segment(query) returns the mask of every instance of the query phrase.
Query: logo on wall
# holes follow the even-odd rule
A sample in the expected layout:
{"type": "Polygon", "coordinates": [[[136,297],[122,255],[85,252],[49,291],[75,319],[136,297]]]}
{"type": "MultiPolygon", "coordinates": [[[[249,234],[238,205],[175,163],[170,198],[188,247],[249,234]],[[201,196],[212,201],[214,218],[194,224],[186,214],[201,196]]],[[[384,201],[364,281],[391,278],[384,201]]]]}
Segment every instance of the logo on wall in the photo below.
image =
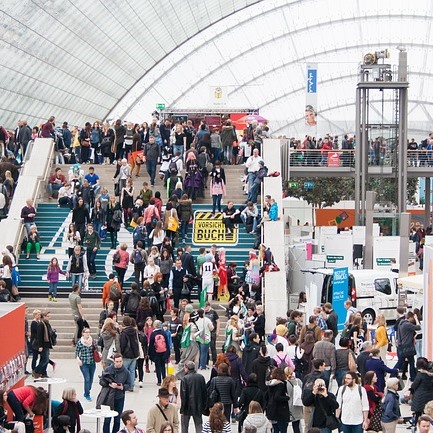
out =
{"type": "Polygon", "coordinates": [[[235,245],[238,243],[238,234],[239,230],[235,228],[232,233],[227,233],[226,228],[222,220],[224,215],[220,214],[214,216],[209,212],[201,212],[197,211],[194,216],[193,229],[193,245],[210,245],[214,243],[218,244],[235,245]]]}

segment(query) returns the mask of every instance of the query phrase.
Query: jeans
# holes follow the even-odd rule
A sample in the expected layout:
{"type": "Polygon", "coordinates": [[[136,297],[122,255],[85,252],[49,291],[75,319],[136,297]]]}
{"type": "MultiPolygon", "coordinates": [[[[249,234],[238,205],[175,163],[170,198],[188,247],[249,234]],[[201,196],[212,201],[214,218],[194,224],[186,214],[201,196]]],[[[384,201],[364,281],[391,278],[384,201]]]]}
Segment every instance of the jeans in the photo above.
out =
{"type": "Polygon", "coordinates": [[[204,369],[206,369],[207,360],[209,351],[209,344],[199,343],[201,342],[198,343],[199,347],[200,356],[199,359],[199,368],[204,369]]]}
{"type": "Polygon", "coordinates": [[[124,367],[128,370],[130,377],[130,381],[132,388],[133,388],[135,380],[136,360],[137,361],[136,359],[123,358],[123,363],[124,367]]]}
{"type": "Polygon", "coordinates": [[[95,260],[98,250],[94,251],[93,249],[89,249],[89,247],[86,251],[87,260],[89,272],[91,274],[96,274],[96,271],[95,260]]]}
{"type": "MultiPolygon", "coordinates": [[[[251,217],[253,220],[252,231],[255,232],[257,228],[257,217],[251,217]]],[[[240,217],[242,221],[245,226],[247,225],[247,217],[243,214],[241,212],[240,217]]]]}
{"type": "Polygon", "coordinates": [[[157,161],[155,160],[149,160],[147,161],[146,162],[146,168],[148,173],[150,177],[150,182],[152,186],[154,186],[156,173],[157,161]]]}
{"type": "Polygon", "coordinates": [[[362,424],[353,425],[349,425],[341,423],[341,429],[343,433],[362,433],[363,431],[362,424]]]}
{"type": "Polygon", "coordinates": [[[219,195],[214,194],[213,196],[212,194],[212,213],[215,213],[217,206],[218,208],[218,212],[221,212],[221,204],[222,194],[217,194],[219,195]]]}
{"type": "Polygon", "coordinates": [[[189,423],[191,416],[192,416],[194,422],[196,433],[200,433],[202,432],[203,424],[202,415],[186,415],[181,414],[181,433],[188,433],[189,431],[189,423]]]}
{"type": "Polygon", "coordinates": [[[94,375],[96,367],[96,366],[95,362],[91,364],[84,364],[80,366],[80,369],[82,373],[84,380],[84,396],[86,397],[90,397],[90,392],[92,387],[94,375]]]}
{"type": "Polygon", "coordinates": [[[180,155],[183,156],[184,150],[184,146],[182,145],[178,145],[174,144],[173,147],[173,153],[174,157],[179,151],[180,153],[180,155]]]}
{"type": "Polygon", "coordinates": [[[15,395],[13,391],[9,391],[7,395],[7,401],[14,415],[14,420],[23,422],[24,420],[25,415],[26,411],[24,409],[22,405],[15,395]]]}
{"type": "Polygon", "coordinates": [[[84,326],[84,322],[81,318],[74,316],[74,320],[76,325],[76,327],[74,335],[74,340],[76,344],[81,337],[84,326]]]}
{"type": "Polygon", "coordinates": [[[48,186],[48,188],[50,196],[52,196],[54,191],[58,191],[64,186],[61,184],[54,183],[56,184],[49,183],[48,186]]]}
{"type": "Polygon", "coordinates": [[[211,150],[213,153],[212,163],[215,164],[216,161],[221,161],[221,149],[219,148],[211,148],[211,150]]]}
{"type": "Polygon", "coordinates": [[[249,191],[248,195],[247,200],[253,202],[253,203],[257,203],[257,197],[260,190],[260,184],[258,184],[254,182],[249,191]]]}
{"type": "Polygon", "coordinates": [[[175,362],[178,363],[180,362],[181,355],[180,348],[180,338],[176,336],[171,338],[173,339],[172,340],[175,357],[175,362]]]}
{"type": "Polygon", "coordinates": [[[328,370],[324,370],[322,373],[322,376],[325,381],[326,385],[327,384],[329,390],[330,385],[331,369],[328,370]]]}
{"type": "Polygon", "coordinates": [[[182,221],[180,222],[181,226],[180,228],[181,230],[181,239],[186,239],[186,237],[188,229],[189,221],[182,221]]]}
{"type": "Polygon", "coordinates": [[[43,348],[41,352],[39,352],[40,357],[39,362],[39,363],[35,369],[35,372],[41,375],[46,376],[47,374],[47,368],[49,361],[49,348],[43,348]]]}
{"type": "Polygon", "coordinates": [[[335,377],[338,386],[344,385],[343,381],[344,375],[345,377],[346,371],[344,370],[336,370],[335,373],[335,377]]]}
{"type": "Polygon", "coordinates": [[[274,433],[287,433],[288,423],[289,422],[283,421],[277,421],[277,423],[273,424],[272,423],[274,433]]]}
{"type": "Polygon", "coordinates": [[[49,285],[49,295],[56,297],[57,295],[57,282],[50,282],[49,285]]]}
{"type": "Polygon", "coordinates": [[[39,357],[39,353],[37,349],[32,349],[32,361],[31,365],[32,371],[34,371],[37,365],[38,357],[39,357]]]}
{"type": "Polygon", "coordinates": [[[82,289],[83,278],[84,274],[80,273],[81,274],[71,274],[71,279],[72,287],[74,284],[78,284],[82,289]]]}
{"type": "Polygon", "coordinates": [[[217,359],[216,338],[217,340],[216,329],[214,333],[213,331],[211,334],[211,339],[210,346],[211,358],[214,365],[217,359]]]}
{"type": "Polygon", "coordinates": [[[155,356],[153,360],[155,364],[156,373],[157,379],[157,384],[161,384],[163,379],[166,377],[166,370],[165,365],[164,354],[155,354],[155,356]]]}
{"type": "MultiPolygon", "coordinates": [[[[120,416],[123,411],[124,405],[124,401],[125,399],[123,394],[123,397],[119,399],[115,399],[114,402],[114,411],[118,412],[117,416],[113,418],[113,424],[112,433],[116,433],[119,432],[120,428],[120,416]]],[[[111,418],[105,418],[103,426],[103,433],[110,433],[110,430],[111,418]]]]}

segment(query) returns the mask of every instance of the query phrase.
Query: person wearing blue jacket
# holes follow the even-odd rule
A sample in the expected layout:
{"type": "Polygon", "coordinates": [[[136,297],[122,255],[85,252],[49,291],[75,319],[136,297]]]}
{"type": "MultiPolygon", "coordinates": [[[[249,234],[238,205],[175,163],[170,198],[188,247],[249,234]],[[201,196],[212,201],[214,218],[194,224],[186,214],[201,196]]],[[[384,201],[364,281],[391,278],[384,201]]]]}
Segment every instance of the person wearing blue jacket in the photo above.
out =
{"type": "Polygon", "coordinates": [[[398,369],[389,368],[383,361],[380,357],[379,353],[379,349],[373,349],[370,353],[370,358],[365,361],[365,371],[373,371],[376,373],[377,379],[376,385],[379,392],[384,392],[385,386],[385,374],[390,373],[395,378],[398,374],[398,369]]]}
{"type": "Polygon", "coordinates": [[[386,382],[386,388],[387,390],[382,407],[381,424],[382,422],[383,433],[395,433],[397,424],[401,417],[399,398],[398,392],[399,380],[398,378],[389,378],[386,382]]]}

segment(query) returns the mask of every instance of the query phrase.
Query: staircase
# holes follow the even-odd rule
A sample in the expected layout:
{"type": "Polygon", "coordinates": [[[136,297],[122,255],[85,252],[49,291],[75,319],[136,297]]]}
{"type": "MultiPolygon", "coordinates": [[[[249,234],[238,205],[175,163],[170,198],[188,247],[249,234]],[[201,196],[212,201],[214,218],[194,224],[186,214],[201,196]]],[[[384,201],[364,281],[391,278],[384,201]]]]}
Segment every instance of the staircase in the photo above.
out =
{"type": "MultiPolygon", "coordinates": [[[[31,323],[33,310],[38,309],[44,312],[50,312],[50,323],[52,327],[57,333],[57,344],[51,351],[50,358],[55,360],[62,359],[72,359],[75,355],[75,349],[72,344],[72,340],[75,330],[75,324],[73,320],[68,300],[64,298],[59,299],[57,303],[50,302],[45,299],[30,298],[32,299],[26,299],[26,305],[29,307],[28,314],[29,325],[31,323]]],[[[100,312],[102,311],[102,303],[100,299],[95,299],[87,298],[86,295],[82,295],[82,303],[86,319],[89,323],[93,338],[96,339],[99,333],[98,326],[100,312]]],[[[227,321],[224,308],[217,303],[213,303],[212,307],[216,310],[220,318],[221,328],[220,334],[217,339],[216,347],[219,351],[224,342],[224,334],[227,321]]],[[[168,313],[165,317],[166,322],[170,320],[168,313]]],[[[122,317],[118,317],[118,321],[122,322],[122,317]]],[[[194,308],[198,308],[198,304],[194,304],[194,308]]]]}
{"type": "MultiPolygon", "coordinates": [[[[68,208],[58,208],[55,201],[39,203],[37,210],[36,223],[40,234],[42,250],[38,261],[33,251],[27,261],[23,252],[19,258],[19,268],[21,276],[20,291],[23,297],[33,296],[42,297],[48,295],[48,284],[45,278],[48,265],[52,257],[56,257],[64,271],[68,261],[67,249],[63,243],[64,234],[72,218],[72,214],[68,208]]],[[[240,273],[244,261],[248,259],[248,253],[254,243],[255,237],[247,233],[243,225],[239,224],[238,228],[233,235],[237,240],[232,237],[228,243],[220,243],[217,238],[206,243],[194,243],[192,237],[192,227],[189,226],[185,244],[192,245],[193,256],[197,255],[201,246],[209,248],[211,244],[216,243],[218,247],[225,247],[227,262],[236,262],[240,273]]],[[[96,278],[88,280],[88,289],[85,293],[85,297],[99,297],[104,283],[106,282],[109,274],[113,271],[112,258],[115,250],[110,250],[110,242],[108,238],[102,243],[96,258],[96,265],[97,273],[96,278]]],[[[244,166],[227,166],[226,171],[228,188],[227,197],[223,199],[223,203],[227,203],[227,198],[233,199],[238,206],[245,200],[240,179],[244,166]]],[[[194,202],[193,209],[195,213],[204,216],[209,221],[216,221],[222,217],[208,218],[212,207],[210,198],[206,197],[201,204],[194,202]]],[[[113,166],[97,166],[97,171],[101,178],[103,185],[112,184],[113,166]]],[[[132,252],[132,228],[127,229],[122,226],[118,235],[119,244],[124,242],[131,246],[128,252],[132,252]]],[[[58,286],[59,297],[64,297],[68,295],[71,289],[71,283],[61,274],[58,286]]],[[[133,267],[131,263],[125,277],[126,287],[133,281],[133,267]]],[[[144,179],[133,177],[137,194],[144,179]]],[[[154,190],[158,190],[158,180],[154,190]]],[[[185,246],[181,242],[179,246],[185,246]]]]}

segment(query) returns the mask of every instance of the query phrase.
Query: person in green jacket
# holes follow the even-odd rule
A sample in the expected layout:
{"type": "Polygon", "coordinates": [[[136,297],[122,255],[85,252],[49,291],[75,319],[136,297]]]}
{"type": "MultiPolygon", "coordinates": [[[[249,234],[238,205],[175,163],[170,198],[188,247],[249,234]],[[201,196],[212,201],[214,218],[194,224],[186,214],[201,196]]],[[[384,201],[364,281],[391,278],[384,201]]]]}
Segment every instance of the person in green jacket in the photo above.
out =
{"type": "Polygon", "coordinates": [[[96,274],[96,269],[95,260],[98,249],[99,250],[101,242],[99,235],[94,229],[93,224],[87,224],[87,231],[84,238],[84,244],[86,247],[86,254],[87,260],[90,276],[94,277],[96,274]]]}

